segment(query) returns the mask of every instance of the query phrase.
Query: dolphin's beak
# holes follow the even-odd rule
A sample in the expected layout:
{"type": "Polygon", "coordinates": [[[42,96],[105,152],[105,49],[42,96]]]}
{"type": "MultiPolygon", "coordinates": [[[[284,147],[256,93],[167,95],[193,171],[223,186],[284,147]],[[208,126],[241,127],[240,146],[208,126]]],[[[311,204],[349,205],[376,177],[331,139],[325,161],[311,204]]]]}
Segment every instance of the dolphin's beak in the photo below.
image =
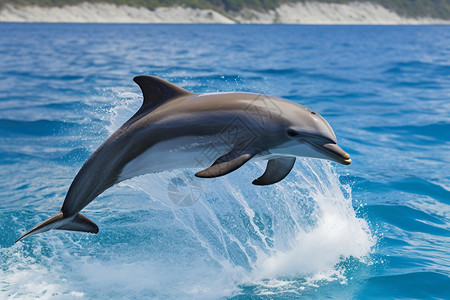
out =
{"type": "Polygon", "coordinates": [[[310,141],[310,145],[311,144],[321,152],[326,155],[328,159],[344,165],[348,165],[352,162],[349,154],[340,148],[337,144],[333,143],[311,143],[310,141]]]}
{"type": "Polygon", "coordinates": [[[344,165],[348,165],[352,162],[349,154],[343,150],[336,144],[332,143],[330,143],[322,145],[322,148],[326,153],[331,155],[334,161],[344,165]]]}

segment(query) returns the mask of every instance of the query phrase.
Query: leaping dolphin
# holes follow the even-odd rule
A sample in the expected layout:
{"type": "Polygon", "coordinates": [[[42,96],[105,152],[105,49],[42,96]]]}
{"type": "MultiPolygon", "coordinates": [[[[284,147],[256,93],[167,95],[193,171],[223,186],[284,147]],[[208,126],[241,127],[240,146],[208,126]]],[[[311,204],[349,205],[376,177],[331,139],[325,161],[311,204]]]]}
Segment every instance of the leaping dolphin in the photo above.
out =
{"type": "Polygon", "coordinates": [[[182,168],[205,168],[195,174],[197,177],[210,178],[221,176],[234,171],[249,161],[268,160],[264,174],[252,182],[256,185],[269,185],[280,181],[286,177],[293,167],[296,157],[310,157],[330,160],[346,165],[351,163],[350,155],[342,150],[337,144],[336,137],[331,127],[324,118],[317,113],[303,106],[281,98],[249,93],[211,93],[199,94],[193,93],[157,77],[142,75],[133,78],[143,92],[143,103],[140,109],[99,147],[86,161],[72,182],[59,213],[30,230],[19,238],[16,242],[26,237],[53,229],[98,233],[98,226],[79,212],[104,191],[119,182],[144,174],[182,168]]]}

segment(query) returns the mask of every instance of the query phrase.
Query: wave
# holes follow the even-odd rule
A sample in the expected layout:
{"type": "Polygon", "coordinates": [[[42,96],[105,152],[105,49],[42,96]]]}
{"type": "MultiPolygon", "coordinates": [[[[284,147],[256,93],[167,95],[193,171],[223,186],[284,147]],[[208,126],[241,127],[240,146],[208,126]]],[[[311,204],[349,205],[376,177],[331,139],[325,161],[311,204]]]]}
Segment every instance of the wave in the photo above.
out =
{"type": "Polygon", "coordinates": [[[386,275],[369,278],[367,287],[362,291],[360,293],[361,297],[368,298],[372,298],[367,295],[377,295],[379,289],[389,289],[390,292],[389,297],[396,298],[420,298],[424,299],[433,298],[440,298],[444,299],[447,298],[450,292],[450,280],[448,276],[437,271],[435,272],[424,272],[419,271],[406,274],[386,275]],[[408,286],[403,284],[408,281],[408,286]],[[432,293],[428,292],[432,289],[432,293]]]}
{"type": "Polygon", "coordinates": [[[75,127],[79,124],[74,123],[58,121],[43,120],[29,121],[25,121],[5,119],[0,119],[0,134],[4,137],[17,137],[17,135],[44,136],[52,136],[57,134],[66,128],[75,127]]]}
{"type": "Polygon", "coordinates": [[[412,125],[390,126],[365,127],[364,129],[374,132],[386,134],[394,134],[398,136],[408,136],[408,139],[414,141],[418,144],[421,144],[429,146],[431,144],[446,144],[450,139],[450,123],[444,122],[437,122],[432,124],[420,125],[412,125]]]}

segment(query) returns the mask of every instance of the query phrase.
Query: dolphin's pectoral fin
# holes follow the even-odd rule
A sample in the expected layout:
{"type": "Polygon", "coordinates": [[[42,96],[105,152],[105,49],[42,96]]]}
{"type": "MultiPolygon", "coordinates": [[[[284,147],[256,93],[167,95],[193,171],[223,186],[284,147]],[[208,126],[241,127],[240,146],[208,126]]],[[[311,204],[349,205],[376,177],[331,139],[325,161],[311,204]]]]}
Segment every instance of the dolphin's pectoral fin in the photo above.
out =
{"type": "Polygon", "coordinates": [[[269,160],[265,171],[263,175],[252,182],[253,184],[258,185],[268,185],[276,183],[282,180],[289,174],[293,167],[295,162],[295,157],[284,157],[282,158],[277,158],[269,160]]]}
{"type": "Polygon", "coordinates": [[[234,171],[243,165],[256,155],[259,151],[255,149],[248,149],[243,151],[239,150],[233,150],[225,155],[222,156],[215,161],[212,166],[202,171],[196,173],[195,176],[203,178],[210,178],[222,176],[234,171]]]}
{"type": "Polygon", "coordinates": [[[16,243],[25,237],[48,231],[52,229],[87,232],[92,233],[98,233],[99,230],[97,225],[89,219],[83,215],[79,213],[77,215],[70,217],[64,217],[64,215],[61,211],[56,215],[33,228],[20,237],[16,242],[16,243]]]}

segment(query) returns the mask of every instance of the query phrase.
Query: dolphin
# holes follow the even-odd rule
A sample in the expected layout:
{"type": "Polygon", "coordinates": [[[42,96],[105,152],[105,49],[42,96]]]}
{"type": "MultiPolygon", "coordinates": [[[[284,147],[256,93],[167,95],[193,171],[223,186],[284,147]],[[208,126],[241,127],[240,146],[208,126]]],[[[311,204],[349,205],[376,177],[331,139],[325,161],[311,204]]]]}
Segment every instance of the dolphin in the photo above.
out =
{"type": "Polygon", "coordinates": [[[264,173],[252,182],[256,185],[269,185],[279,182],[289,174],[294,165],[296,157],[309,157],[329,160],[345,165],[351,164],[350,156],[337,145],[336,137],[331,127],[322,116],[306,107],[284,99],[267,95],[248,93],[193,93],[160,78],[146,75],[141,75],[133,78],[143,92],[143,103],[139,110],[103,143],[86,161],[71,184],[61,209],[57,214],[23,234],[16,242],[26,237],[47,231],[52,229],[98,233],[98,226],[79,212],[105,190],[122,181],[145,174],[183,168],[202,168],[195,175],[202,178],[212,178],[225,175],[236,170],[249,161],[268,160],[267,166],[264,173]]]}

